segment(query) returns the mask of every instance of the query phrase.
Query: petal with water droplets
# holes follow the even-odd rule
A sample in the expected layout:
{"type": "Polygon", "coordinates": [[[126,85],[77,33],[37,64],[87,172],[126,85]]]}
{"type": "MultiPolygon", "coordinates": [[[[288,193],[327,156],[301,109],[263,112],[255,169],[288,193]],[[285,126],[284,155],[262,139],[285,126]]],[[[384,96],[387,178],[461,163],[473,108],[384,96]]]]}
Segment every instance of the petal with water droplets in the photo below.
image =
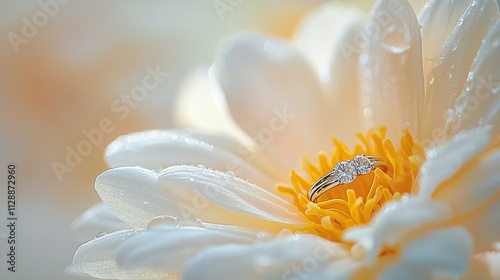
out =
{"type": "Polygon", "coordinates": [[[453,108],[456,100],[462,90],[465,83],[473,61],[483,40],[492,26],[500,16],[498,5],[495,0],[475,0],[466,10],[462,16],[463,24],[456,26],[443,48],[442,54],[434,66],[426,86],[425,105],[421,126],[423,135],[423,139],[429,140],[435,138],[436,133],[446,134],[445,125],[451,117],[449,110],[453,108]]]}
{"type": "Polygon", "coordinates": [[[391,128],[388,133],[389,137],[394,141],[399,139],[401,127],[405,123],[409,123],[411,130],[419,140],[419,133],[417,123],[420,117],[424,92],[424,86],[422,70],[422,59],[420,26],[410,4],[405,0],[399,1],[381,0],[372,12],[363,34],[368,43],[360,58],[362,104],[364,108],[364,115],[370,126],[384,124],[391,128]]]}
{"type": "Polygon", "coordinates": [[[493,129],[492,132],[493,136],[500,135],[500,64],[497,62],[500,55],[500,18],[491,29],[483,43],[472,66],[467,82],[459,98],[457,98],[455,105],[455,114],[452,123],[447,124],[451,130],[451,134],[480,125],[491,124],[493,129]]]}

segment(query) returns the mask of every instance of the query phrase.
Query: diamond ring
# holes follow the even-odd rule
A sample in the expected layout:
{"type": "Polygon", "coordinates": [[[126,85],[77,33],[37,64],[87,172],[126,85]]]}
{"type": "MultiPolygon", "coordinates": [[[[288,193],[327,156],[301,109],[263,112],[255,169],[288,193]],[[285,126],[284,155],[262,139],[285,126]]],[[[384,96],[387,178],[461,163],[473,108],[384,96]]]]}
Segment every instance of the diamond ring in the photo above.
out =
{"type": "Polygon", "coordinates": [[[337,186],[352,183],[358,175],[366,175],[376,168],[386,168],[387,166],[381,157],[373,156],[357,155],[351,160],[344,161],[337,163],[333,170],[321,178],[309,189],[308,195],[310,201],[317,202],[319,197],[329,190],[337,186]]]}

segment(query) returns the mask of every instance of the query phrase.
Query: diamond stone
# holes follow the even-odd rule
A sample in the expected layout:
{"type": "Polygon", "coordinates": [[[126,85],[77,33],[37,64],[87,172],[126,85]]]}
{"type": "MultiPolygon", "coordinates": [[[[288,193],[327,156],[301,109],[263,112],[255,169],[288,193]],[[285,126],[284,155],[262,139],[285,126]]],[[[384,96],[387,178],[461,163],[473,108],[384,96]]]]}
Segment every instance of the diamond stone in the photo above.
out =
{"type": "Polygon", "coordinates": [[[362,175],[368,174],[372,169],[372,164],[370,160],[366,156],[362,155],[359,155],[353,158],[353,162],[355,163],[357,172],[362,175]]]}
{"type": "Polygon", "coordinates": [[[343,184],[347,184],[353,182],[357,175],[356,165],[352,162],[350,161],[346,161],[344,162],[340,162],[335,166],[334,171],[338,180],[343,184]]]}

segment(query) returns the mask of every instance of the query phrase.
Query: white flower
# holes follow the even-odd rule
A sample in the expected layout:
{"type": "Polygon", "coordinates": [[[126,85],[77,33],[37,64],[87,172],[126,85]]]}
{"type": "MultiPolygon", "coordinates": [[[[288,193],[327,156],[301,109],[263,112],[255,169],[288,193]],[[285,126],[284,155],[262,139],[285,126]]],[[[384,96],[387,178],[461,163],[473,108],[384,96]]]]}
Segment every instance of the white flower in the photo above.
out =
{"type": "Polygon", "coordinates": [[[74,266],[95,277],[126,279],[315,279],[493,279],[498,276],[491,265],[499,257],[494,244],[499,241],[500,179],[495,173],[500,163],[499,85],[500,25],[498,6],[494,0],[460,1],[457,5],[444,1],[430,1],[419,16],[422,29],[407,1],[381,0],[365,24],[363,16],[349,10],[326,6],[305,20],[292,43],[256,35],[243,36],[227,43],[213,67],[207,72],[197,71],[184,83],[178,121],[224,134],[182,131],[149,131],[121,137],[108,147],[106,155],[111,168],[97,177],[95,187],[104,203],[132,228],[101,236],[81,246],[74,257],[74,266]],[[309,187],[337,163],[362,153],[381,156],[388,165],[386,172],[379,169],[326,193],[316,204],[306,199],[309,187]],[[318,152],[318,164],[313,164],[310,155],[327,148],[331,135],[335,135],[333,153],[318,152]],[[357,134],[359,145],[349,135],[360,129],[367,130],[367,135],[357,134]],[[302,156],[303,175],[290,170],[296,170],[302,156]],[[348,145],[336,139],[348,139],[348,145]]]}

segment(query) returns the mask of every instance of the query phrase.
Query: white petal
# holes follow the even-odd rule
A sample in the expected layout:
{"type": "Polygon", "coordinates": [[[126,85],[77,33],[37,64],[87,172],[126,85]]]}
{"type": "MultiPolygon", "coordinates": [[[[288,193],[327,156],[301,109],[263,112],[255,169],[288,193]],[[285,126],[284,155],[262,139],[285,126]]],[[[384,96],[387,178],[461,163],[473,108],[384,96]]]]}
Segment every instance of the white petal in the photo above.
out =
{"type": "MultiPolygon", "coordinates": [[[[460,172],[449,182],[440,187],[434,192],[433,197],[440,200],[444,201],[450,205],[456,215],[463,215],[482,205],[487,201],[494,198],[498,199],[500,188],[500,176],[498,176],[498,168],[500,165],[500,150],[497,148],[481,158],[475,160],[474,164],[469,164],[469,169],[460,172]]],[[[481,219],[482,217],[477,217],[481,219]]]]}
{"type": "Polygon", "coordinates": [[[130,230],[119,231],[98,238],[88,242],[80,246],[75,254],[73,261],[76,268],[94,277],[100,278],[129,279],[131,280],[136,279],[176,279],[173,274],[169,277],[166,272],[157,270],[148,270],[144,269],[129,271],[124,270],[119,267],[115,260],[117,247],[126,240],[136,235],[142,231],[138,229],[132,229],[130,230]]]}
{"type": "Polygon", "coordinates": [[[381,0],[372,12],[371,17],[365,28],[365,38],[368,42],[367,47],[360,57],[362,89],[362,100],[364,108],[364,115],[371,126],[378,125],[385,125],[389,127],[388,136],[395,141],[399,140],[400,130],[403,124],[408,123],[411,130],[418,139],[417,121],[420,117],[424,92],[420,27],[412,8],[406,0],[399,1],[381,0]]]}
{"type": "Polygon", "coordinates": [[[422,127],[423,139],[431,139],[435,141],[435,136],[440,130],[444,134],[445,124],[449,117],[449,109],[453,108],[455,101],[461,92],[464,85],[472,63],[483,40],[490,28],[500,16],[497,3],[493,0],[478,0],[473,2],[466,10],[460,21],[463,19],[463,23],[455,28],[443,48],[442,54],[436,63],[428,79],[428,83],[426,87],[425,104],[422,127]]]}
{"type": "Polygon", "coordinates": [[[265,190],[234,176],[234,175],[220,172],[198,167],[186,166],[174,166],[163,170],[160,174],[159,181],[160,185],[166,192],[169,198],[174,199],[194,209],[198,209],[202,212],[207,212],[214,216],[218,215],[225,216],[228,211],[238,213],[265,220],[275,222],[296,225],[301,225],[304,221],[304,217],[298,214],[295,208],[292,204],[265,190]]]}
{"type": "Polygon", "coordinates": [[[316,153],[329,145],[331,133],[325,130],[322,124],[325,120],[321,89],[316,77],[304,59],[284,41],[253,35],[234,39],[222,49],[221,54],[216,65],[216,75],[226,96],[231,114],[240,127],[253,139],[261,152],[268,153],[278,162],[289,170],[298,168],[300,158],[307,152],[316,153]]]}
{"type": "Polygon", "coordinates": [[[206,142],[193,138],[190,133],[174,131],[151,130],[153,131],[134,133],[120,137],[116,140],[107,148],[106,153],[108,164],[113,167],[132,165],[137,165],[151,169],[158,169],[180,164],[196,165],[201,164],[209,166],[217,170],[224,171],[231,171],[235,173],[239,176],[254,183],[271,188],[273,187],[274,182],[261,172],[237,156],[206,142]]]}
{"type": "Polygon", "coordinates": [[[238,280],[255,279],[269,280],[274,279],[340,279],[334,276],[342,275],[347,279],[350,273],[354,272],[348,262],[348,253],[345,248],[313,235],[295,235],[287,237],[279,238],[270,242],[260,243],[253,245],[228,245],[216,247],[203,251],[187,264],[183,278],[188,280],[212,279],[226,280],[240,279],[238,280]],[[326,276],[323,272],[329,265],[338,261],[345,266],[338,265],[335,274],[326,276]],[[344,273],[350,269],[349,273],[344,273]]]}
{"type": "Polygon", "coordinates": [[[500,18],[491,29],[482,45],[473,64],[464,89],[459,98],[456,99],[454,120],[452,119],[453,123],[446,125],[451,128],[453,134],[461,130],[468,129],[479,125],[490,124],[494,127],[492,133],[495,137],[500,134],[500,66],[497,62],[500,55],[500,18]]]}
{"type": "Polygon", "coordinates": [[[417,279],[431,279],[424,276],[445,277],[460,277],[466,272],[472,252],[473,244],[473,240],[467,231],[459,227],[454,228],[435,230],[428,233],[402,248],[400,253],[399,262],[387,268],[379,278],[384,280],[393,279],[407,279],[406,276],[412,273],[418,273],[424,277],[417,279]]]}
{"type": "Polygon", "coordinates": [[[159,184],[158,173],[138,167],[124,167],[112,169],[104,172],[97,177],[95,187],[103,202],[115,212],[119,218],[134,226],[146,227],[152,218],[168,215],[183,221],[199,219],[211,223],[237,225],[273,231],[278,231],[286,224],[302,226],[304,218],[298,214],[292,204],[262,189],[243,180],[235,178],[233,175],[209,170],[203,167],[181,166],[174,166],[165,170],[159,184]],[[231,201],[210,201],[232,193],[231,201]],[[233,208],[227,209],[221,207],[227,206],[233,208]],[[250,203],[243,200],[251,199],[250,203]]]}
{"type": "Polygon", "coordinates": [[[451,33],[457,24],[459,19],[463,14],[468,5],[470,4],[471,0],[461,0],[457,1],[451,0],[430,0],[425,5],[417,18],[422,26],[422,44],[423,60],[424,78],[426,78],[426,83],[429,74],[432,70],[435,63],[441,54],[443,48],[451,33]]]}
{"type": "Polygon", "coordinates": [[[420,174],[421,178],[419,195],[426,197],[430,197],[438,186],[444,181],[452,176],[467,162],[486,148],[492,140],[488,127],[480,127],[468,131],[464,131],[454,136],[448,141],[435,148],[429,150],[426,154],[426,160],[420,170],[420,174]]]}
{"type": "Polygon", "coordinates": [[[180,216],[180,206],[174,202],[165,197],[164,193],[158,186],[157,172],[152,171],[137,167],[122,167],[109,170],[104,172],[97,177],[95,183],[95,188],[104,203],[122,220],[133,226],[146,227],[149,221],[154,217],[163,215],[180,216]]]}
{"type": "Polygon", "coordinates": [[[425,225],[445,221],[451,219],[451,211],[447,205],[442,202],[411,197],[405,197],[399,201],[386,203],[380,211],[378,212],[373,221],[373,225],[369,228],[363,227],[354,227],[348,230],[344,234],[343,239],[347,241],[354,241],[359,243],[366,249],[367,253],[366,262],[369,264],[375,264],[382,248],[386,245],[393,246],[397,244],[401,244],[404,237],[425,225]]]}
{"type": "Polygon", "coordinates": [[[225,101],[222,92],[217,92],[216,87],[209,78],[208,71],[208,67],[199,67],[187,74],[179,86],[179,90],[176,96],[176,104],[174,107],[174,122],[180,127],[187,127],[200,129],[206,131],[226,134],[238,139],[244,139],[247,137],[233,121],[228,111],[223,108],[220,103],[225,101]]]}
{"type": "Polygon", "coordinates": [[[102,203],[98,203],[86,211],[71,223],[70,227],[75,236],[81,240],[88,240],[95,236],[99,233],[104,232],[112,232],[120,229],[127,228],[129,225],[123,221],[118,218],[115,213],[104,204],[102,203]]]}
{"type": "Polygon", "coordinates": [[[188,260],[202,250],[209,247],[227,244],[247,244],[253,241],[251,238],[221,231],[210,230],[197,227],[170,227],[160,226],[142,233],[126,241],[118,248],[117,259],[119,265],[128,270],[143,268],[159,268],[170,271],[181,271],[188,260]]]}

